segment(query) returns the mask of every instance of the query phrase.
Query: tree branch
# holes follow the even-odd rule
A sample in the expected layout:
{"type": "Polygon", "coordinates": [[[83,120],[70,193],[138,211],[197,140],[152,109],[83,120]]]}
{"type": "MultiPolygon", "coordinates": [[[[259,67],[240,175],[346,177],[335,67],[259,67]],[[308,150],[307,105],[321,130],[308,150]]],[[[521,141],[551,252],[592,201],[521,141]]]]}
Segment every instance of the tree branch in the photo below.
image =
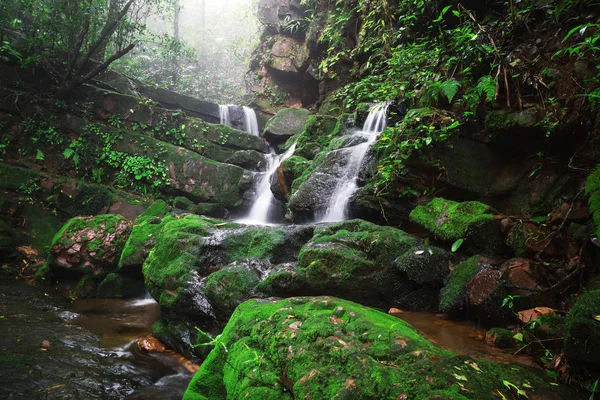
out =
{"type": "Polygon", "coordinates": [[[63,81],[68,81],[71,77],[75,66],[80,54],[82,45],[86,37],[89,32],[90,20],[89,15],[86,15],[84,26],[73,50],[72,58],[63,77],[63,81]]]}

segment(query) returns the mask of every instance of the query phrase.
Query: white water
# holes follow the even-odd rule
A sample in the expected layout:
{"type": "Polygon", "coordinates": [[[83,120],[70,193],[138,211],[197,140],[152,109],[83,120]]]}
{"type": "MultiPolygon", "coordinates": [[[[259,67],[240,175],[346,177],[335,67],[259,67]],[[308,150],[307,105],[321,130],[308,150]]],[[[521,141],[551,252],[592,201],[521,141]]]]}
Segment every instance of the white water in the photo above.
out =
{"type": "Polygon", "coordinates": [[[249,214],[246,218],[236,222],[247,224],[258,224],[263,225],[269,223],[269,211],[274,200],[274,196],[271,190],[271,179],[277,170],[282,161],[292,156],[296,148],[296,144],[293,144],[283,155],[277,155],[273,152],[266,156],[267,162],[267,169],[261,178],[257,186],[257,195],[249,214]]]}
{"type": "Polygon", "coordinates": [[[259,130],[256,113],[252,108],[243,105],[244,119],[244,127],[245,131],[259,137],[259,130]]]}
{"type": "Polygon", "coordinates": [[[219,105],[220,123],[220,124],[229,126],[231,127],[232,125],[230,116],[229,111],[229,105],[219,105]]]}
{"type": "Polygon", "coordinates": [[[351,197],[358,188],[356,181],[360,172],[363,161],[370,147],[377,139],[379,135],[386,127],[386,122],[387,112],[389,105],[387,104],[378,104],[371,107],[367,118],[361,131],[359,131],[354,135],[360,135],[365,137],[367,141],[352,147],[340,151],[350,151],[348,162],[342,174],[337,183],[324,215],[316,219],[320,222],[332,222],[343,221],[348,218],[348,204],[351,197]]]}

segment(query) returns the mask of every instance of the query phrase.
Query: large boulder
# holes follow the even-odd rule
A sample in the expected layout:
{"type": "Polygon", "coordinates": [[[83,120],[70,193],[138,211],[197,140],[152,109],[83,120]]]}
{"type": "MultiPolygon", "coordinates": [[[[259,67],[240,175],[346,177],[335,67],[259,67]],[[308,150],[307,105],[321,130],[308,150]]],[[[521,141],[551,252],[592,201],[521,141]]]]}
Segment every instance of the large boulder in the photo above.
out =
{"type": "Polygon", "coordinates": [[[301,250],[298,263],[298,272],[306,281],[307,291],[312,294],[332,294],[365,304],[381,307],[388,305],[396,295],[402,295],[397,291],[402,282],[395,272],[393,261],[417,244],[417,239],[395,228],[379,226],[362,220],[352,220],[317,229],[313,238],[301,250]]]}
{"type": "Polygon", "coordinates": [[[268,122],[264,130],[263,137],[270,143],[276,145],[284,143],[291,137],[302,133],[309,117],[309,111],[301,108],[289,108],[278,111],[268,122]]]}
{"type": "Polygon", "coordinates": [[[569,313],[567,319],[567,332],[564,341],[564,353],[570,365],[577,365],[593,367],[597,369],[600,368],[600,360],[598,356],[600,353],[600,289],[595,289],[582,293],[569,313]]]}
{"type": "Polygon", "coordinates": [[[214,340],[214,348],[191,381],[183,400],[268,399],[418,399],[447,398],[473,399],[492,398],[497,395],[506,398],[524,397],[542,399],[577,398],[581,396],[567,388],[555,386],[542,371],[524,366],[498,364],[458,355],[438,348],[422,337],[408,323],[387,314],[347,301],[330,297],[302,297],[283,300],[251,300],[239,306],[221,335],[214,340]]]}
{"type": "Polygon", "coordinates": [[[117,271],[119,258],[131,230],[132,222],[119,215],[110,214],[91,217],[77,217],[70,219],[55,236],[51,245],[48,263],[52,272],[58,275],[67,275],[73,277],[80,277],[87,276],[101,279],[109,273],[117,271]]]}
{"type": "Polygon", "coordinates": [[[475,201],[471,201],[459,203],[441,198],[434,198],[430,203],[415,208],[410,214],[410,219],[421,225],[438,239],[451,243],[460,239],[465,240],[464,249],[471,252],[492,255],[503,252],[504,246],[500,232],[499,223],[495,218],[488,205],[475,201]]]}
{"type": "Polygon", "coordinates": [[[169,207],[162,199],[153,204],[142,214],[134,221],[131,233],[128,238],[119,260],[119,268],[121,273],[140,276],[142,271],[142,266],[148,255],[156,243],[157,238],[164,225],[176,217],[168,215],[169,207]]]}
{"type": "Polygon", "coordinates": [[[546,270],[536,263],[530,260],[519,258],[511,259],[501,264],[495,260],[480,256],[474,256],[455,266],[440,294],[440,311],[450,314],[464,316],[466,312],[468,318],[479,321],[488,326],[492,326],[515,321],[515,315],[516,311],[543,305],[554,305],[554,298],[540,290],[539,283],[547,278],[546,270]],[[512,299],[509,303],[504,299],[512,299]]]}

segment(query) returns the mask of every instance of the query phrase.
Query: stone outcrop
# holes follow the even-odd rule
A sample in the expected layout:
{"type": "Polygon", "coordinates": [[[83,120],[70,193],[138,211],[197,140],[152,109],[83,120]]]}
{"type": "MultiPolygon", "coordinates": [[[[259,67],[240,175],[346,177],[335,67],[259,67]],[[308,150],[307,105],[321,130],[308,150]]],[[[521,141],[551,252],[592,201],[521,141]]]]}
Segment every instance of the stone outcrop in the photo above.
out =
{"type": "Polygon", "coordinates": [[[321,398],[358,398],[399,399],[453,398],[480,399],[500,394],[504,399],[518,396],[517,391],[528,398],[545,399],[578,398],[576,391],[554,386],[550,379],[539,370],[522,366],[498,364],[457,355],[449,351],[439,349],[422,337],[406,322],[361,305],[332,297],[303,297],[281,300],[251,300],[239,306],[188,387],[183,400],[242,398],[276,399],[321,398]]]}

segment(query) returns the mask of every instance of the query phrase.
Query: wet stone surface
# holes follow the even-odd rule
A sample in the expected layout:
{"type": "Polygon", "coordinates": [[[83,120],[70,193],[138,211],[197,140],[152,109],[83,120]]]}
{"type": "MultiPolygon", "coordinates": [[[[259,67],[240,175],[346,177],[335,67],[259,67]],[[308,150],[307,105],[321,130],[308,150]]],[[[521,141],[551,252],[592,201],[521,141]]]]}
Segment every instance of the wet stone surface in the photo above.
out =
{"type": "Polygon", "coordinates": [[[178,360],[166,353],[147,353],[140,350],[135,339],[150,333],[151,325],[158,317],[158,305],[150,301],[121,301],[89,300],[74,304],[50,292],[28,286],[24,282],[4,281],[0,283],[0,399],[104,399],[180,399],[192,375],[178,360]]]}

